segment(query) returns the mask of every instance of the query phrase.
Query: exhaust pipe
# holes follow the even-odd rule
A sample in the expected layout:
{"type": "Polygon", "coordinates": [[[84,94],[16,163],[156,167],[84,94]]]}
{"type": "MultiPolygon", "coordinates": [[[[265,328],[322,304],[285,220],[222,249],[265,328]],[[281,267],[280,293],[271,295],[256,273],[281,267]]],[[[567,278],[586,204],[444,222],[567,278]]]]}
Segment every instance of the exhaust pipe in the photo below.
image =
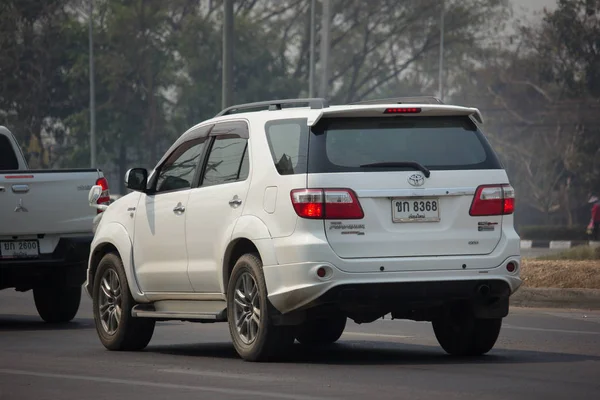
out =
{"type": "Polygon", "coordinates": [[[489,295],[491,290],[489,286],[484,284],[481,284],[477,289],[478,294],[482,296],[482,297],[486,297],[489,295]]]}

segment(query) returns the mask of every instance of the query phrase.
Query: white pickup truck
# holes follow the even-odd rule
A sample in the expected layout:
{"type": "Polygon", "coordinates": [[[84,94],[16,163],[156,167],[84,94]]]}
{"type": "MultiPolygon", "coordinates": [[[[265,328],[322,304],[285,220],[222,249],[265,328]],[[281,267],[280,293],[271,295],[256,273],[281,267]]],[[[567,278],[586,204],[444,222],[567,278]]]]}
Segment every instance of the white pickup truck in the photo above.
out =
{"type": "Polygon", "coordinates": [[[7,128],[0,126],[0,289],[14,288],[18,291],[32,290],[37,310],[43,321],[54,323],[67,322],[74,318],[79,308],[82,284],[85,280],[90,243],[93,237],[93,220],[100,211],[89,208],[88,193],[92,186],[98,185],[103,188],[102,196],[96,201],[100,204],[109,202],[108,183],[99,169],[30,170],[15,138],[7,128]]]}

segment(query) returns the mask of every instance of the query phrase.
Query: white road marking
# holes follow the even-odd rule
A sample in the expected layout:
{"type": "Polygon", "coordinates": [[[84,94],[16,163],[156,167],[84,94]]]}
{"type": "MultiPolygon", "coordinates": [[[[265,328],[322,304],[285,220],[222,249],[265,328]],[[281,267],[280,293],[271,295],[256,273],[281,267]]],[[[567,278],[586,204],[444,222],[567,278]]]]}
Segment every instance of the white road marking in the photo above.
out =
{"type": "Polygon", "coordinates": [[[534,331],[547,332],[560,333],[575,334],[600,335],[600,332],[585,331],[569,330],[555,329],[541,328],[525,327],[521,327],[503,324],[502,328],[518,330],[534,331]]]}
{"type": "Polygon", "coordinates": [[[343,335],[355,336],[374,337],[385,338],[404,339],[409,338],[413,338],[414,336],[397,335],[385,334],[370,333],[356,332],[344,332],[343,335]]]}
{"type": "Polygon", "coordinates": [[[327,399],[322,397],[271,392],[240,389],[235,389],[205,386],[197,386],[176,384],[164,383],[126,379],[122,379],[94,376],[63,374],[47,373],[17,370],[0,369],[0,374],[23,376],[31,376],[45,378],[74,380],[127,385],[134,386],[152,387],[166,389],[181,389],[232,395],[238,395],[246,397],[252,396],[263,398],[285,399],[296,400],[314,400],[327,399]]]}
{"type": "Polygon", "coordinates": [[[276,381],[296,381],[298,380],[291,377],[268,375],[264,375],[252,373],[247,373],[243,374],[222,372],[218,371],[198,370],[172,369],[159,369],[158,372],[199,376],[218,378],[225,378],[229,379],[271,382],[276,381]]]}

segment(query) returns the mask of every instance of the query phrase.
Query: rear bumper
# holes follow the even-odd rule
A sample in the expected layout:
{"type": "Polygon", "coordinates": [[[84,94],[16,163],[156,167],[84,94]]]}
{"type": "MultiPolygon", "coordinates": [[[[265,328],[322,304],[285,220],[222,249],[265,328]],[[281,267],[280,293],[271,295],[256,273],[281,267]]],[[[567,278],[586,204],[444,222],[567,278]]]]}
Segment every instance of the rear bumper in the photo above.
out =
{"type": "MultiPolygon", "coordinates": [[[[348,301],[346,294],[341,297],[335,293],[368,293],[387,292],[387,301],[422,302],[471,298],[479,285],[484,284],[494,290],[498,287],[498,292],[493,294],[498,298],[508,298],[521,286],[520,271],[521,262],[519,237],[514,230],[505,231],[496,249],[491,254],[474,256],[420,257],[353,259],[341,259],[333,252],[326,239],[318,235],[305,234],[299,239],[296,234],[286,238],[272,239],[279,265],[266,265],[263,269],[270,300],[274,307],[284,314],[295,310],[311,307],[335,298],[337,302],[348,301]],[[512,261],[519,267],[513,272],[508,272],[506,265],[512,261]],[[327,274],[322,278],[317,275],[317,271],[321,266],[327,270],[327,274]]],[[[377,302],[376,296],[371,296],[371,300],[377,302]]]]}
{"type": "Polygon", "coordinates": [[[92,236],[83,236],[81,237],[61,238],[52,253],[42,254],[37,258],[31,259],[9,260],[0,260],[0,289],[14,287],[18,290],[28,290],[40,285],[49,285],[57,280],[72,286],[80,286],[84,281],[92,236]]]}
{"type": "Polygon", "coordinates": [[[471,299],[477,295],[477,288],[481,285],[487,285],[490,289],[489,295],[495,297],[508,297],[518,290],[522,283],[517,271],[511,275],[506,269],[506,265],[510,260],[520,265],[520,257],[509,257],[499,266],[490,270],[464,270],[413,272],[349,273],[342,271],[331,264],[314,262],[263,267],[267,287],[270,301],[277,310],[284,314],[299,309],[312,307],[323,303],[348,301],[364,298],[366,302],[380,301],[418,303],[423,302],[431,303],[456,299],[471,299]],[[328,276],[321,278],[315,273],[321,266],[329,269],[328,276]]]}

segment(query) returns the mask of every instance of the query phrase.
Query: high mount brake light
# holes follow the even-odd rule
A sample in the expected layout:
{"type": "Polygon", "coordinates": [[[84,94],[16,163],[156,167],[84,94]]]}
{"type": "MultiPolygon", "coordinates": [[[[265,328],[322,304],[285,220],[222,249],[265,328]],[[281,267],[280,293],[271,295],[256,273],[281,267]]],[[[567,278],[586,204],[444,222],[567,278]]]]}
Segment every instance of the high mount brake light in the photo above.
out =
{"type": "Polygon", "coordinates": [[[300,217],[310,219],[361,219],[365,216],[356,194],[350,189],[339,189],[297,189],[291,191],[291,197],[292,203],[296,212],[300,217]]]}
{"type": "Polygon", "coordinates": [[[514,213],[515,205],[515,193],[512,186],[505,184],[503,185],[482,185],[477,188],[469,213],[472,216],[484,216],[507,215],[514,213]]]}
{"type": "Polygon", "coordinates": [[[396,108],[387,108],[384,112],[384,114],[404,114],[415,113],[419,113],[421,112],[421,108],[400,107],[396,108]]]}

